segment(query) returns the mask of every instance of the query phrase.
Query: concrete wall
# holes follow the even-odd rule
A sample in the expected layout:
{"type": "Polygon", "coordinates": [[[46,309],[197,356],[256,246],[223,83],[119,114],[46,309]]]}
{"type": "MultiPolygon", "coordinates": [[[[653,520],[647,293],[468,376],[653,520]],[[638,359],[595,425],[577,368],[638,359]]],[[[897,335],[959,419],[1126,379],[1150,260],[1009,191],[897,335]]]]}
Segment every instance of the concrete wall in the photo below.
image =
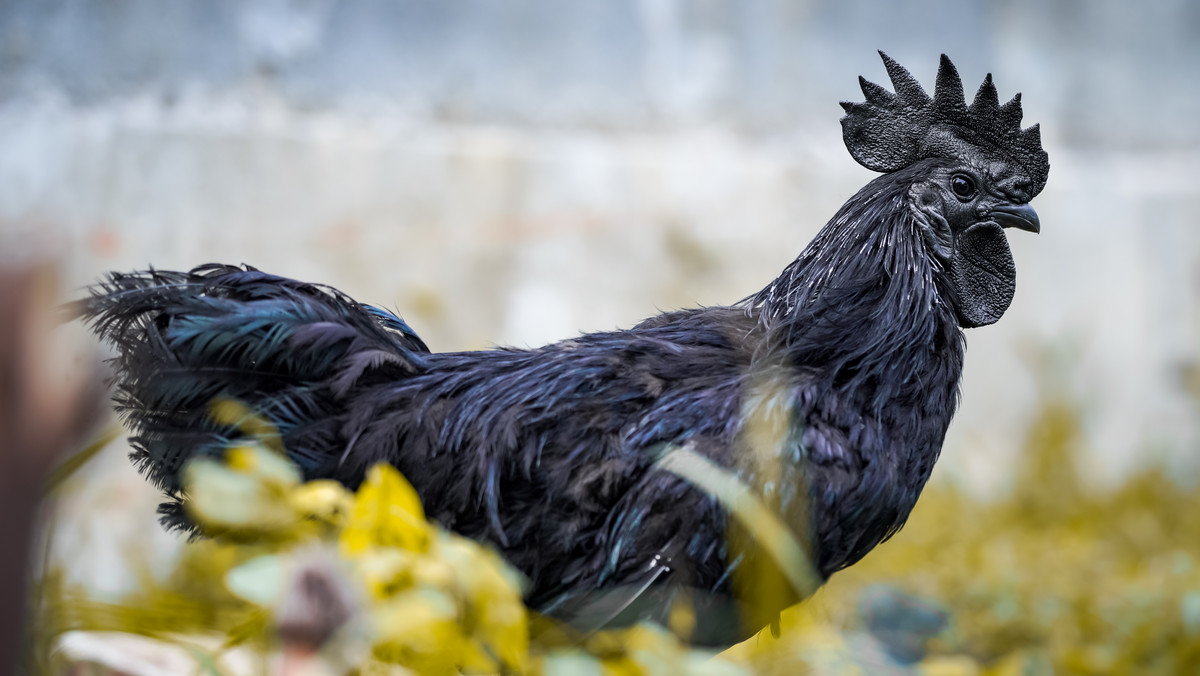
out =
{"type": "Polygon", "coordinates": [[[999,325],[971,332],[963,404],[938,472],[996,488],[1038,401],[1038,370],[1086,402],[1092,455],[1086,469],[1104,478],[1153,456],[1188,465],[1197,430],[1194,399],[1200,327],[1200,191],[1200,4],[1180,0],[873,3],[862,0],[520,0],[301,1],[8,0],[0,5],[0,222],[9,251],[47,240],[63,245],[69,284],[83,285],[107,269],[186,267],[206,261],[247,262],[278,273],[330,283],[361,299],[397,309],[437,350],[540,343],[591,330],[626,327],[661,308],[733,302],[764,286],[872,173],[854,164],[841,145],[838,100],[860,99],[855,76],[887,81],[874,49],[883,48],[931,86],[939,52],[952,55],[970,88],[992,71],[1003,97],[1023,90],[1027,123],[1040,122],[1053,167],[1048,187],[1035,203],[1044,224],[1042,235],[1011,234],[1020,277],[1016,302],[999,325]]]}

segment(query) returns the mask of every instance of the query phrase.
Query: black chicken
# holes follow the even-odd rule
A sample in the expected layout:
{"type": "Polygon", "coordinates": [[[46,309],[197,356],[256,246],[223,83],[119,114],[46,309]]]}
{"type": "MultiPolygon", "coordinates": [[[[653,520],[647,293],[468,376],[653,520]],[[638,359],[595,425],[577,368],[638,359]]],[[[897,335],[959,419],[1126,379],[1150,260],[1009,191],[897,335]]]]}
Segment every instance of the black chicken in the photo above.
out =
{"type": "Polygon", "coordinates": [[[540,348],[433,354],[402,319],[326,287],[278,277],[247,267],[206,265],[187,272],[111,273],[82,306],[98,334],[117,348],[115,401],[133,429],[134,462],[172,499],[162,507],[166,524],[189,529],[178,475],[189,458],[223,453],[235,432],[210,420],[207,405],[218,396],[240,400],[277,425],[288,453],[309,478],[332,477],[352,487],[381,459],[396,465],[418,490],[428,513],[445,527],[492,545],[528,576],[530,606],[586,627],[665,615],[671,590],[687,586],[701,605],[695,642],[731,643],[762,625],[737,621],[732,571],[747,566],[747,551],[730,549],[726,513],[709,494],[655,465],[663,448],[685,448],[727,469],[761,493],[808,544],[819,579],[854,563],[904,524],[930,474],[957,403],[966,328],[990,324],[1004,314],[1014,294],[1015,270],[1003,227],[1039,232],[1038,218],[1028,202],[1044,188],[1049,167],[1037,126],[1022,130],[1019,95],[1001,106],[989,74],[968,107],[955,66],[943,55],[932,100],[906,70],[881,52],[896,93],[860,78],[865,103],[844,103],[843,138],[855,160],[883,174],[849,200],[794,262],[763,290],[733,306],[668,312],[624,331],[589,334],[540,348]],[[783,414],[785,430],[767,449],[757,442],[751,421],[771,411],[783,414]]]}

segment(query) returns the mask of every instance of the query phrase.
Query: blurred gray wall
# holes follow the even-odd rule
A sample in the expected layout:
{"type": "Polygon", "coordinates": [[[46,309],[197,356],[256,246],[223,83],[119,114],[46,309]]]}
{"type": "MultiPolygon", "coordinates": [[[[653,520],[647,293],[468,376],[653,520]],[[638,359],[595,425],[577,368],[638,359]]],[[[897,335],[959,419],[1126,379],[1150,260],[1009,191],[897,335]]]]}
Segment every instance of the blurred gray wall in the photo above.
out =
{"type": "Polygon", "coordinates": [[[246,262],[275,272],[327,283],[403,314],[436,350],[536,344],[591,330],[627,327],[658,309],[733,302],[764,286],[853,192],[874,175],[854,163],[841,145],[838,100],[860,99],[855,76],[887,81],[875,50],[884,49],[931,86],[939,52],[951,54],[969,87],[991,70],[1003,97],[1023,91],[1027,123],[1040,122],[1053,167],[1046,191],[1035,202],[1044,223],[1042,235],[1011,234],[1020,280],[1015,304],[998,325],[970,332],[964,402],[938,471],[980,488],[998,488],[1047,382],[1085,402],[1091,453],[1085,471],[1107,479],[1150,457],[1189,465],[1197,430],[1194,399],[1200,327],[1200,3],[1177,0],[875,3],[862,0],[588,0],[454,1],[4,0],[0,12],[0,243],[11,251],[61,246],[69,284],[82,286],[106,269],[184,268],[207,261],[246,262]]]}

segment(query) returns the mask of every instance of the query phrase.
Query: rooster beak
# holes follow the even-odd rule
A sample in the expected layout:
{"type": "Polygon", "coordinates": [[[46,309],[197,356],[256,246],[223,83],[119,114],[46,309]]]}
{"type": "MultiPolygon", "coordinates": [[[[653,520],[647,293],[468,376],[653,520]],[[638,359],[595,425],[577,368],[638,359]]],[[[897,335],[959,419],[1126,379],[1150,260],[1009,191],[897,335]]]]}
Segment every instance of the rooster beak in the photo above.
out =
{"type": "Polygon", "coordinates": [[[1011,227],[1035,233],[1040,233],[1040,221],[1035,210],[1027,204],[1016,205],[1012,204],[1006,204],[993,207],[989,215],[1000,225],[1005,228],[1011,227]]]}

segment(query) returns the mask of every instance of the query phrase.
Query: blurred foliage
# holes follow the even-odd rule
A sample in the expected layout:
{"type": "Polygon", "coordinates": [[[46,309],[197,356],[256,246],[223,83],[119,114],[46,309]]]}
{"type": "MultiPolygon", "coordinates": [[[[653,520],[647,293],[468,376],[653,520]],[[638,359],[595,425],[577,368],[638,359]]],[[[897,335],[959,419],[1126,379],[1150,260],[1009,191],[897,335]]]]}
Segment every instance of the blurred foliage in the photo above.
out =
{"type": "Polygon", "coordinates": [[[925,491],[904,530],[853,567],[837,574],[810,600],[784,614],[782,640],[765,633],[732,650],[739,658],[750,659],[765,673],[786,673],[804,654],[792,637],[837,628],[843,639],[859,632],[882,643],[886,652],[904,662],[901,648],[904,638],[921,638],[912,612],[893,612],[911,626],[872,626],[881,604],[871,596],[884,585],[896,592],[884,605],[895,604],[895,598],[917,599],[946,613],[948,627],[924,643],[922,658],[912,666],[917,673],[941,676],[1044,674],[1200,674],[1200,497],[1192,487],[1158,467],[1146,467],[1111,490],[1086,490],[1075,465],[1081,453],[1080,413],[1070,401],[1053,398],[1043,402],[1027,433],[1025,455],[1009,497],[984,502],[948,484],[934,484],[925,491]]]}
{"type": "MultiPolygon", "coordinates": [[[[190,544],[172,575],[158,581],[147,575],[142,589],[118,604],[95,601],[51,571],[37,585],[41,601],[34,619],[35,665],[47,673],[63,667],[50,657],[56,636],[73,629],[131,632],[191,649],[199,673],[221,673],[217,659],[228,649],[298,656],[324,665],[316,673],[488,673],[601,674],[921,674],[932,676],[1071,674],[1200,674],[1200,496],[1162,470],[1148,467],[1113,489],[1089,490],[1079,478],[1080,411],[1067,400],[1049,398],[1030,428],[1022,467],[1007,498],[984,502],[946,483],[929,486],[904,530],[855,566],[837,574],[812,599],[784,613],[778,638],[768,630],[715,658],[709,653],[689,649],[667,630],[648,624],[581,637],[522,606],[520,576],[491,551],[427,522],[415,490],[389,465],[376,466],[355,494],[328,480],[303,483],[250,413],[228,404],[213,415],[242,427],[256,442],[230,449],[224,460],[194,460],[186,472],[191,514],[214,538],[190,544]]],[[[745,497],[723,477],[682,463],[707,490],[745,497]]],[[[671,621],[685,628],[692,620],[682,608],[671,621]]]]}
{"type": "Polygon", "coordinates": [[[670,632],[651,624],[581,637],[531,614],[522,603],[522,577],[490,549],[442,530],[426,519],[416,491],[399,472],[386,463],[373,467],[356,493],[327,479],[303,483],[297,469],[280,452],[276,432],[237,403],[224,401],[212,407],[215,420],[241,428],[246,441],[227,450],[223,459],[195,458],[184,469],[187,513],[209,538],[188,545],[175,571],[163,582],[146,575],[141,590],[117,603],[98,602],[79,590],[66,588],[55,571],[44,576],[39,585],[40,602],[35,626],[37,665],[43,673],[62,670],[51,657],[53,638],[71,630],[127,632],[159,639],[165,644],[209,644],[198,639],[221,635],[217,652],[202,651],[207,665],[218,671],[218,654],[240,646],[316,664],[286,673],[390,673],[397,666],[418,674],[498,673],[639,675],[644,674],[743,674],[745,669],[702,652],[689,650],[670,632]],[[531,624],[540,628],[531,642],[531,624]]]}

